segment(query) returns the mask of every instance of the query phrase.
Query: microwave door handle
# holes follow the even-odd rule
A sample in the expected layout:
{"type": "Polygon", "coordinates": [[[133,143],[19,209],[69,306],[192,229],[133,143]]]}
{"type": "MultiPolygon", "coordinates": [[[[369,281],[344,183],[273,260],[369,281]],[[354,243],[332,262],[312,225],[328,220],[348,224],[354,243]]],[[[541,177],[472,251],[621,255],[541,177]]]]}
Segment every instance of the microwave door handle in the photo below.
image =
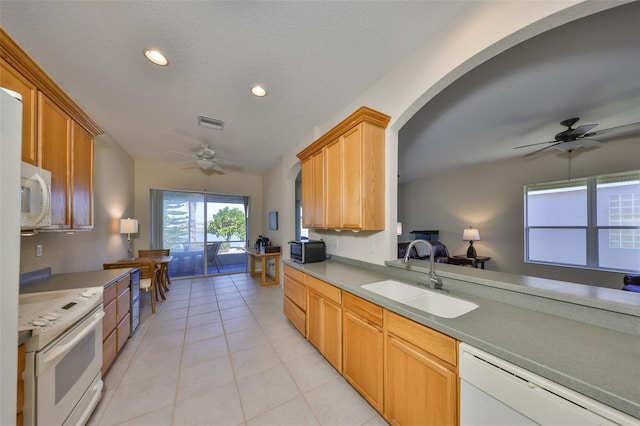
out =
{"type": "Polygon", "coordinates": [[[46,355],[41,366],[42,367],[46,368],[47,365],[57,358],[68,352],[71,349],[82,339],[89,334],[102,319],[105,316],[104,311],[98,311],[94,316],[93,320],[87,325],[84,328],[79,334],[73,337],[71,341],[63,345],[55,347],[51,352],[46,355]]]}
{"type": "Polygon", "coordinates": [[[48,186],[39,174],[35,173],[32,177],[37,181],[40,187],[40,191],[42,192],[43,196],[43,203],[42,208],[39,214],[35,220],[35,224],[39,224],[44,218],[46,214],[49,209],[50,201],[50,195],[48,186]]]}

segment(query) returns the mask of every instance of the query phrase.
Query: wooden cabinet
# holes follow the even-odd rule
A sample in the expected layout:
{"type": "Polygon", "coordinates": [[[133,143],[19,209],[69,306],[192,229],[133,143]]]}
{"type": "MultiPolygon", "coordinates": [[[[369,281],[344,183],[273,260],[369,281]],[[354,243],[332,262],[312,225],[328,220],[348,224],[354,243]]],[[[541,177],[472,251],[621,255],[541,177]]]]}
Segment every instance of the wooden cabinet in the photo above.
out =
{"type": "Polygon", "coordinates": [[[24,344],[20,344],[18,347],[17,359],[18,363],[17,368],[17,396],[16,419],[16,426],[22,426],[24,423],[24,413],[23,411],[25,399],[25,392],[24,381],[22,375],[25,369],[26,361],[26,348],[24,344]]]}
{"type": "Polygon", "coordinates": [[[431,424],[446,425],[455,425],[458,421],[458,400],[457,343],[454,339],[386,310],[384,314],[386,349],[385,358],[385,418],[393,425],[431,424]]]}
{"type": "Polygon", "coordinates": [[[343,291],[343,376],[378,412],[383,413],[383,396],[384,382],[383,367],[384,353],[383,316],[381,307],[343,291]]]}
{"type": "Polygon", "coordinates": [[[38,93],[38,128],[39,166],[51,172],[51,227],[70,228],[69,191],[70,183],[69,166],[71,139],[72,119],[67,114],[43,94],[38,93]]]}
{"type": "Polygon", "coordinates": [[[307,338],[318,350],[338,371],[342,373],[342,293],[340,289],[316,278],[308,275],[306,279],[307,291],[307,338]]]}
{"type": "Polygon", "coordinates": [[[37,165],[36,125],[37,88],[27,79],[4,60],[0,58],[0,86],[9,89],[18,93],[22,96],[22,104],[23,108],[22,115],[22,161],[35,165],[37,165]]]}
{"type": "Polygon", "coordinates": [[[93,229],[93,178],[94,156],[94,144],[93,137],[77,123],[74,121],[72,125],[71,169],[71,228],[76,229],[93,229]]]}
{"type": "Polygon", "coordinates": [[[285,265],[284,272],[283,295],[284,293],[283,306],[284,314],[302,335],[306,337],[306,304],[307,300],[305,280],[305,274],[290,267],[285,265]]]}
{"type": "Polygon", "coordinates": [[[385,227],[385,129],[391,117],[365,107],[362,107],[319,139],[298,154],[302,168],[302,187],[303,223],[304,227],[319,228],[380,231],[385,227]],[[312,182],[306,183],[309,178],[312,182]]]}
{"type": "Polygon", "coordinates": [[[103,303],[105,315],[103,319],[103,359],[102,374],[104,375],[117,356],[130,335],[131,329],[130,323],[131,297],[131,279],[130,274],[126,276],[106,287],[103,294],[103,303]]]}
{"type": "Polygon", "coordinates": [[[103,132],[101,128],[87,116],[0,27],[0,85],[20,93],[23,99],[23,127],[22,160],[50,171],[52,176],[51,198],[52,212],[52,225],[49,229],[93,229],[93,138],[103,132]]]}
{"type": "Polygon", "coordinates": [[[306,338],[391,425],[408,425],[423,424],[454,425],[458,424],[458,405],[459,397],[457,340],[399,315],[289,266],[285,266],[284,295],[284,313],[299,331],[306,320],[306,338]]]}

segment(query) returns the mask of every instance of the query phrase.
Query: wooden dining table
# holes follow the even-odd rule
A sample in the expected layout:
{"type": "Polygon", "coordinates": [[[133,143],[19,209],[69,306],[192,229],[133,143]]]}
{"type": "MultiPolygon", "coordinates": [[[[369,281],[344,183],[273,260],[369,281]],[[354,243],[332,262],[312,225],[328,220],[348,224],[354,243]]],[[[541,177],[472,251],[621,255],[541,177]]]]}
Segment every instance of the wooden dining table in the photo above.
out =
{"type": "Polygon", "coordinates": [[[169,284],[171,283],[168,274],[168,265],[173,259],[173,255],[166,255],[168,256],[141,257],[122,259],[123,262],[130,261],[146,261],[152,260],[158,265],[157,278],[158,288],[162,299],[166,301],[166,295],[165,293],[169,291],[169,284]]]}

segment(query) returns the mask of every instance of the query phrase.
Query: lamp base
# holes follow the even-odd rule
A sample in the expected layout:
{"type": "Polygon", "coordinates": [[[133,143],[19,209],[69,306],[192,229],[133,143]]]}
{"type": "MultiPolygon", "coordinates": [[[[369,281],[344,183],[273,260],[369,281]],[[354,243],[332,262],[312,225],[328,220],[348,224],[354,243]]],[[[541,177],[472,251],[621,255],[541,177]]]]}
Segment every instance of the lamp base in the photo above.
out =
{"type": "Polygon", "coordinates": [[[477,255],[472,241],[468,241],[470,242],[470,245],[467,251],[466,256],[468,258],[473,258],[475,259],[477,255]]]}

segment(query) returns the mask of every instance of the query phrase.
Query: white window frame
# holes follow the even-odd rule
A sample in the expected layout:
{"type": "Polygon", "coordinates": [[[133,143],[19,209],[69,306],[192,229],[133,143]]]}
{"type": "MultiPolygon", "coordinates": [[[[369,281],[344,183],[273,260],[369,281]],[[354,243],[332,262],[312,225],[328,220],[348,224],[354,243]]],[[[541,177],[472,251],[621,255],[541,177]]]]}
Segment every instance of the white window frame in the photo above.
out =
{"type": "MultiPolygon", "coordinates": [[[[613,230],[628,234],[631,242],[630,247],[613,247],[619,249],[640,250],[640,221],[639,217],[640,201],[640,194],[631,193],[629,207],[625,213],[631,216],[626,218],[627,225],[598,224],[597,195],[598,185],[616,185],[616,182],[629,182],[640,180],[640,170],[616,174],[611,174],[571,180],[524,185],[524,259],[525,263],[552,265],[557,266],[623,272],[637,272],[640,268],[640,254],[638,258],[638,265],[632,265],[628,268],[614,268],[600,265],[599,252],[599,241],[600,231],[613,230]],[[552,225],[536,226],[529,226],[529,215],[528,196],[529,192],[539,191],[547,189],[552,190],[569,187],[576,187],[580,185],[586,185],[586,192],[587,200],[586,205],[587,223],[583,226],[552,225]],[[584,230],[586,234],[586,260],[584,264],[570,264],[530,258],[529,237],[531,230],[546,230],[584,230]]],[[[611,246],[611,235],[608,240],[611,246]]]]}

